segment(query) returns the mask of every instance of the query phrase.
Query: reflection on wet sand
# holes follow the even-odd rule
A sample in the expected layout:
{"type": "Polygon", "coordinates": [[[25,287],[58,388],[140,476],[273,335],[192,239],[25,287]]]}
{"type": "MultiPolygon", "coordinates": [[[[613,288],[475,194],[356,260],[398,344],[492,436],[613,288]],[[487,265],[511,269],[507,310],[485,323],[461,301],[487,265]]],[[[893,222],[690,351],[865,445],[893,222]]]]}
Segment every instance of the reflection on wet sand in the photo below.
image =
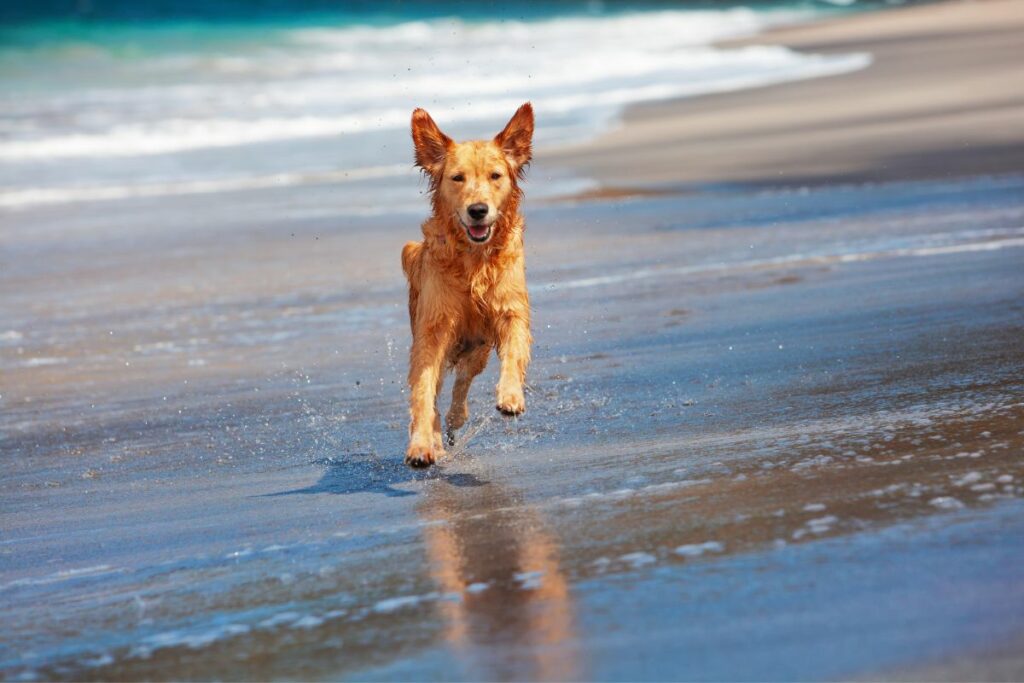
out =
{"type": "Polygon", "coordinates": [[[430,574],[442,592],[459,598],[438,603],[444,622],[444,638],[470,678],[556,680],[577,679],[581,674],[576,649],[572,599],[559,557],[559,542],[536,509],[516,503],[517,495],[493,482],[458,488],[437,481],[418,510],[428,523],[424,532],[430,574]]]}

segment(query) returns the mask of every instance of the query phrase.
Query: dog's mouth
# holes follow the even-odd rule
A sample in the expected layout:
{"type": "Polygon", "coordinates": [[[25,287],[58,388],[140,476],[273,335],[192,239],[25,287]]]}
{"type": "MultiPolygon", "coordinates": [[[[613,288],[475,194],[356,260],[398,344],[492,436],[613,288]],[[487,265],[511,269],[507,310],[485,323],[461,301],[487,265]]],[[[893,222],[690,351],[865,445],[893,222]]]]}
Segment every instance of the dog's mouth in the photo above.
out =
{"type": "Polygon", "coordinates": [[[491,235],[493,224],[467,224],[463,222],[460,219],[469,239],[473,242],[478,243],[483,243],[488,241],[491,235]]]}

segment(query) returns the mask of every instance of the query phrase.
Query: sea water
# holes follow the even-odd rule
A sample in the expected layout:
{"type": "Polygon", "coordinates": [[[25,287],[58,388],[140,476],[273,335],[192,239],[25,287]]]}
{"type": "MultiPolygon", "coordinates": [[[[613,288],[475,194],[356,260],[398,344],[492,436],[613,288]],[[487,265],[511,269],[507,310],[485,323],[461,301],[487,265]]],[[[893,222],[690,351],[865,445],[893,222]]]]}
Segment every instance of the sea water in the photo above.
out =
{"type": "MultiPolygon", "coordinates": [[[[538,4],[462,7],[456,4],[379,5],[374,9],[327,10],[324,2],[261,3],[253,9],[238,3],[185,3],[169,16],[163,6],[112,2],[96,6],[107,13],[66,17],[26,8],[0,28],[0,212],[48,205],[227,192],[268,192],[297,185],[327,185],[337,213],[419,211],[423,186],[415,180],[408,129],[411,109],[425,106],[445,130],[458,139],[494,135],[520,103],[531,99],[538,114],[538,147],[584,141],[615,125],[625,106],[638,101],[696,95],[845,72],[867,65],[868,54],[808,55],[777,46],[717,47],[719,41],[755,34],[770,26],[810,18],[834,10],[828,5],[739,6],[659,4],[650,8],[596,4],[538,4]]],[[[580,180],[555,176],[539,190],[555,194],[572,190],[580,180]]]]}

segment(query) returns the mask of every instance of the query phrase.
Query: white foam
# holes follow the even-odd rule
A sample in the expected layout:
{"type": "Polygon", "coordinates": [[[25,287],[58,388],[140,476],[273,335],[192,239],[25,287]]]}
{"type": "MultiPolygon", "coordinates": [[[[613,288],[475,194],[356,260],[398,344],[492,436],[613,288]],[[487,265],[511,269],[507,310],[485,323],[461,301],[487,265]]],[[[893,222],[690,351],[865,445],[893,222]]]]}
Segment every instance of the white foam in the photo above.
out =
{"type": "Polygon", "coordinates": [[[389,165],[313,173],[282,173],[264,176],[225,178],[196,181],[183,181],[156,183],[28,188],[0,191],[0,208],[17,209],[40,205],[80,202],[87,202],[202,194],[282,188],[300,185],[331,185],[370,179],[394,177],[414,177],[416,173],[410,164],[389,165]]]}
{"type": "Polygon", "coordinates": [[[953,481],[953,486],[961,487],[970,484],[974,484],[978,482],[982,479],[982,474],[976,471],[972,471],[964,474],[953,481]]]}
{"type": "Polygon", "coordinates": [[[891,249],[872,249],[846,253],[812,254],[796,253],[767,258],[741,260],[730,262],[715,262],[674,267],[637,269],[627,272],[540,284],[538,288],[545,291],[596,287],[636,281],[742,270],[756,270],[784,266],[807,266],[857,262],[906,257],[926,257],[958,253],[988,251],[1024,247],[1024,231],[1023,227],[999,231],[1002,237],[987,237],[976,235],[974,231],[932,234],[920,236],[914,239],[924,242],[938,240],[956,242],[951,244],[891,249]]]}
{"type": "Polygon", "coordinates": [[[428,596],[412,595],[386,599],[377,602],[371,610],[377,613],[389,613],[417,605],[431,598],[428,596]]]}
{"type": "Polygon", "coordinates": [[[109,653],[104,653],[102,654],[90,659],[83,660],[82,664],[90,668],[96,668],[110,665],[114,663],[114,659],[109,653]]]}
{"type": "Polygon", "coordinates": [[[121,570],[106,564],[73,569],[63,570],[41,577],[33,577],[18,579],[7,583],[0,586],[0,590],[23,586],[44,585],[116,572],[121,570]]]}
{"type": "Polygon", "coordinates": [[[322,618],[311,615],[307,615],[293,622],[292,627],[303,629],[310,629],[318,627],[324,623],[324,619],[322,618]]]}
{"type": "Polygon", "coordinates": [[[449,127],[464,121],[499,123],[527,96],[551,123],[537,130],[563,141],[570,131],[592,134],[612,120],[621,106],[637,101],[711,93],[846,72],[867,66],[869,55],[804,55],[776,45],[723,49],[710,46],[719,40],[751,35],[771,24],[796,18],[796,14],[756,12],[739,8],[729,10],[640,12],[610,16],[565,17],[536,22],[463,22],[452,18],[382,27],[362,26],[296,30],[267,34],[260,49],[226,46],[222,55],[139,56],[130,64],[118,63],[133,76],[120,86],[103,81],[91,84],[87,73],[55,94],[6,100],[19,119],[41,122],[27,130],[11,125],[0,145],[0,160],[12,161],[144,156],[213,148],[384,131],[406,131],[412,107],[428,103],[449,127]],[[68,117],[40,116],[42,111],[68,111],[68,117]]]}
{"type": "Polygon", "coordinates": [[[38,367],[58,365],[66,364],[68,359],[64,357],[33,357],[27,359],[20,364],[24,367],[38,367]]]}
{"type": "Polygon", "coordinates": [[[1008,238],[986,241],[965,243],[940,246],[890,250],[881,252],[872,253],[844,254],[837,259],[841,262],[861,261],[907,256],[931,256],[960,253],[997,250],[1009,247],[1019,247],[1024,246],[1024,238],[1008,238]]]}
{"type": "Polygon", "coordinates": [[[260,628],[273,628],[273,627],[285,624],[290,624],[299,619],[301,615],[299,613],[290,611],[276,614],[258,623],[260,628]]]}
{"type": "Polygon", "coordinates": [[[657,558],[655,556],[645,552],[640,551],[621,555],[619,559],[629,564],[634,568],[638,568],[649,564],[653,564],[657,562],[657,558]]]}
{"type": "Polygon", "coordinates": [[[237,624],[233,623],[218,626],[202,631],[170,631],[157,634],[146,638],[144,648],[150,650],[173,647],[183,646],[193,649],[198,649],[209,645],[215,642],[250,632],[250,627],[244,624],[237,624]]]}
{"type": "Polygon", "coordinates": [[[822,534],[828,532],[838,520],[837,516],[828,515],[823,517],[809,520],[806,525],[809,532],[816,534],[822,534]]]}
{"type": "Polygon", "coordinates": [[[696,557],[708,553],[720,553],[724,551],[724,545],[716,541],[707,541],[707,542],[695,544],[687,544],[679,546],[674,550],[675,554],[685,557],[696,557]]]}
{"type": "Polygon", "coordinates": [[[524,590],[533,590],[539,588],[542,584],[543,577],[545,572],[543,571],[528,571],[514,574],[515,580],[519,582],[521,586],[524,590]]]}
{"type": "MultiPolygon", "coordinates": [[[[295,118],[227,119],[169,119],[140,124],[116,125],[101,133],[76,133],[0,143],[0,160],[6,161],[86,157],[98,158],[142,156],[209,148],[226,147],[312,137],[322,137],[361,132],[367,129],[368,122],[357,116],[320,117],[304,116],[295,118]]],[[[409,113],[395,110],[386,117],[390,127],[397,127],[401,118],[403,124],[409,113]]]]}
{"type": "Polygon", "coordinates": [[[632,488],[623,488],[604,493],[592,492],[579,496],[575,496],[560,498],[554,498],[547,502],[547,505],[571,508],[579,507],[585,503],[612,501],[620,501],[639,496],[660,495],[692,487],[704,485],[710,483],[711,479],[704,478],[673,481],[647,485],[636,489],[632,488]]]}

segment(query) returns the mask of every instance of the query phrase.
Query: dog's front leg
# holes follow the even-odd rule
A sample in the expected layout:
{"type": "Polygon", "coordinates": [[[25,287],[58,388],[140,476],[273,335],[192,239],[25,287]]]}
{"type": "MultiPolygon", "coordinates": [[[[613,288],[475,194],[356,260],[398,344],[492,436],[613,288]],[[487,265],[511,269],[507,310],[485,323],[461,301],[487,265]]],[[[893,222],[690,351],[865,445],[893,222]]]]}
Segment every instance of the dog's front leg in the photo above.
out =
{"type": "Polygon", "coordinates": [[[526,370],[530,360],[530,346],[532,342],[530,330],[528,309],[511,308],[502,311],[498,318],[496,326],[498,353],[501,364],[500,376],[496,391],[496,408],[505,415],[519,415],[525,411],[525,399],[523,391],[526,370]]]}
{"type": "Polygon", "coordinates": [[[436,396],[444,360],[453,338],[453,325],[447,321],[432,321],[419,323],[414,334],[410,360],[409,384],[410,388],[410,439],[405,460],[407,464],[416,467],[426,467],[433,463],[440,454],[440,440],[434,438],[437,417],[436,410],[436,396]]]}

